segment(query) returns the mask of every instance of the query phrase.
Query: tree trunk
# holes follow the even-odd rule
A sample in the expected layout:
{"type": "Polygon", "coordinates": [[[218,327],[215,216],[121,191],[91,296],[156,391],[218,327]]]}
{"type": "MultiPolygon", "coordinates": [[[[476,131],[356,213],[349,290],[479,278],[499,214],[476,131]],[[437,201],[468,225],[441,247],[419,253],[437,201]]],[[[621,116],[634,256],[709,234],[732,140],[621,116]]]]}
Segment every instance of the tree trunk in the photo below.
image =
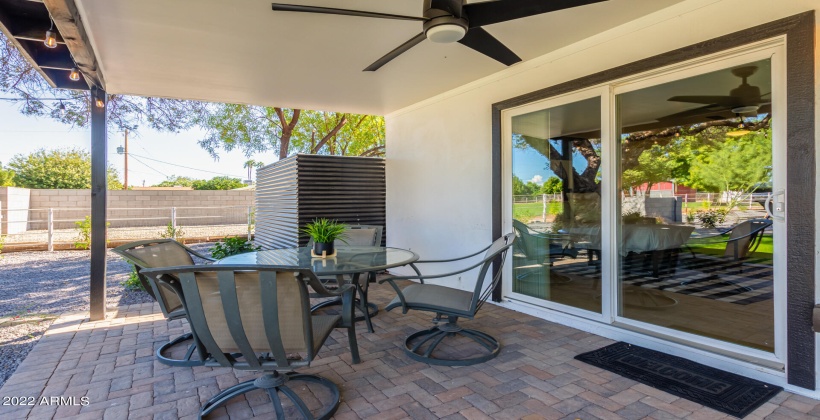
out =
{"type": "Polygon", "coordinates": [[[301,113],[300,109],[293,109],[293,115],[290,122],[287,121],[282,108],[275,107],[274,109],[282,127],[282,134],[280,138],[279,160],[285,159],[288,155],[290,139],[292,135],[293,131],[297,124],[301,113]]]}

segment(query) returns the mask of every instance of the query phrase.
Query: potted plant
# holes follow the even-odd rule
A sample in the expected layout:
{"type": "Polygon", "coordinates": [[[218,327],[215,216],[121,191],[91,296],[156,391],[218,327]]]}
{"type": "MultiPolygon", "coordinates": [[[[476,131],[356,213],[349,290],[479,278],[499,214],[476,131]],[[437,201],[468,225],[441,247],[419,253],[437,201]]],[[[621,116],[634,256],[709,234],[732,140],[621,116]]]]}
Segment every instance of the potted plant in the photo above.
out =
{"type": "Polygon", "coordinates": [[[334,240],[338,239],[346,243],[344,239],[344,232],[348,226],[335,220],[320,218],[306,225],[303,231],[313,239],[313,247],[312,251],[313,255],[327,257],[335,254],[334,244],[334,240]]]}

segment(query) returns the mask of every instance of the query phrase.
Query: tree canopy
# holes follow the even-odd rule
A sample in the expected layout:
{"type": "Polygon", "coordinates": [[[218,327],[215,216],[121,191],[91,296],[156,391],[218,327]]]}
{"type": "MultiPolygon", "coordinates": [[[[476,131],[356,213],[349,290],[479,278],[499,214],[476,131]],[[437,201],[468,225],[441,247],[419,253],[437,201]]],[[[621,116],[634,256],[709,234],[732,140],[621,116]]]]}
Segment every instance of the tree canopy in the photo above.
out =
{"type": "MultiPolygon", "coordinates": [[[[177,132],[196,126],[203,128],[207,134],[198,143],[216,159],[220,151],[242,150],[247,156],[257,152],[273,151],[280,160],[294,153],[366,156],[384,156],[384,119],[378,116],[245,105],[205,103],[194,101],[121,95],[109,95],[107,109],[109,122],[116,131],[130,130],[136,132],[144,125],[159,131],[177,132]]],[[[84,127],[90,123],[91,100],[88,92],[52,89],[9,41],[0,32],[0,90],[18,100],[20,112],[26,115],[51,118],[73,126],[84,127]]]]}
{"type": "Polygon", "coordinates": [[[206,131],[206,137],[198,143],[216,157],[220,150],[230,151],[236,149],[242,150],[247,156],[259,152],[274,151],[280,160],[294,153],[366,156],[383,156],[385,133],[383,118],[377,116],[259,106],[227,104],[211,104],[203,113],[199,123],[206,131]]]}
{"type": "Polygon", "coordinates": [[[170,176],[164,181],[153,186],[156,187],[190,187],[196,190],[228,190],[245,187],[245,185],[240,179],[228,177],[229,176],[217,176],[209,180],[194,179],[189,177],[179,176],[170,176]]]}
{"type": "MultiPolygon", "coordinates": [[[[15,155],[9,163],[9,167],[14,171],[14,185],[19,187],[35,189],[91,189],[91,156],[87,151],[79,149],[63,149],[49,150],[41,149],[27,156],[21,155],[15,155]]],[[[108,172],[108,189],[122,189],[123,185],[119,180],[117,171],[109,165],[108,172]]]]}
{"type": "Polygon", "coordinates": [[[14,177],[15,175],[13,170],[6,168],[2,167],[2,162],[0,162],[0,187],[7,186],[14,186],[14,177]]]}

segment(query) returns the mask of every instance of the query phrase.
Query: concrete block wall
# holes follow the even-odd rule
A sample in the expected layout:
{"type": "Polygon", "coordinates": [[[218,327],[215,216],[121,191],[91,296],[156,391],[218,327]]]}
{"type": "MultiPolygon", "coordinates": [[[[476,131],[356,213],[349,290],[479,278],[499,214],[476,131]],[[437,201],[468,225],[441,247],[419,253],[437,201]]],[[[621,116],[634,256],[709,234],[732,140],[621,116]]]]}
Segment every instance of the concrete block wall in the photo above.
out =
{"type": "MultiPolygon", "coordinates": [[[[248,207],[254,205],[255,190],[210,191],[176,190],[147,191],[143,190],[121,190],[108,192],[108,217],[111,228],[122,227],[165,226],[171,219],[171,208],[177,207],[177,222],[178,226],[238,224],[247,223],[248,207]]],[[[28,208],[29,212],[14,212],[28,215],[28,230],[47,230],[48,208],[54,209],[55,229],[73,229],[75,221],[84,219],[90,212],[90,190],[40,190],[15,189],[30,192],[30,201],[25,206],[20,202],[20,208],[28,208]]],[[[5,202],[4,196],[0,194],[0,201],[5,202]]]]}

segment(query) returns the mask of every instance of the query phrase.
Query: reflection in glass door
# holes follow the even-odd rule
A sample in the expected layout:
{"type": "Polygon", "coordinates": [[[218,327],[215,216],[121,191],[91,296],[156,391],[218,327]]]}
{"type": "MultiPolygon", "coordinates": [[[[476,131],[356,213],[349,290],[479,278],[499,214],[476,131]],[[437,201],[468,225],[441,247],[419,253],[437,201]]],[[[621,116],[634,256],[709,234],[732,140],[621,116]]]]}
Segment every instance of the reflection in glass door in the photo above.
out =
{"type": "Polygon", "coordinates": [[[514,246],[512,291],[517,294],[595,312],[601,313],[601,120],[601,97],[587,99],[511,117],[512,139],[512,227],[518,238],[514,246]]]}
{"type": "Polygon", "coordinates": [[[774,353],[775,330],[774,313],[774,257],[773,224],[764,206],[773,188],[772,127],[772,64],[766,59],[623,93],[616,96],[619,133],[619,193],[618,250],[618,315],[624,318],[774,353]]]}

